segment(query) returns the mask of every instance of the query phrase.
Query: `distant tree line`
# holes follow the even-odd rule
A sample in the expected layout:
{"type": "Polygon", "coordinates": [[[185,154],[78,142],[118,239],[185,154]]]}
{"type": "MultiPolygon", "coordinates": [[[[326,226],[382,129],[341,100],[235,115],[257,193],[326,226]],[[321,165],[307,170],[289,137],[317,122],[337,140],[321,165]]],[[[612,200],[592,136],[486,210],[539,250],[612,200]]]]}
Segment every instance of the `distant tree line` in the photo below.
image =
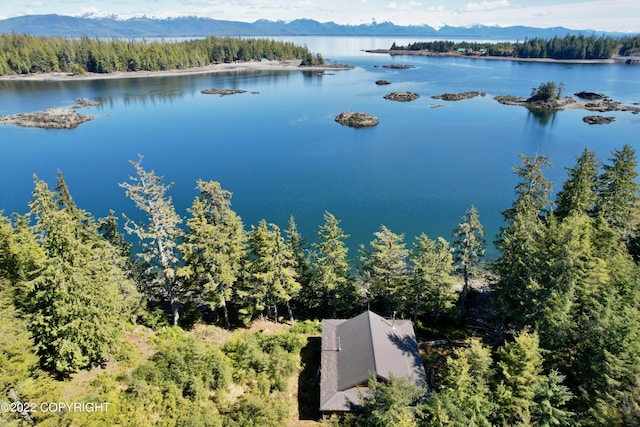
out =
{"type": "Polygon", "coordinates": [[[600,36],[568,35],[563,38],[555,37],[551,39],[544,39],[538,38],[528,39],[522,42],[500,42],[496,43],[484,42],[468,42],[440,41],[418,42],[404,46],[392,45],[390,50],[425,50],[442,53],[463,49],[476,53],[482,51],[491,56],[502,56],[522,58],[582,59],[609,59],[616,55],[624,56],[637,51],[640,47],[640,36],[632,36],[621,38],[616,38],[609,36],[600,36]]]}
{"type": "Polygon", "coordinates": [[[322,64],[324,60],[320,54],[313,54],[305,47],[297,46],[293,43],[264,39],[245,39],[226,37],[208,37],[201,39],[176,42],[165,41],[127,40],[118,39],[106,40],[84,36],[79,39],[70,39],[59,37],[44,37],[13,33],[0,35],[0,75],[55,72],[65,72],[79,74],[86,72],[107,73],[118,71],[154,71],[176,69],[185,69],[223,62],[296,59],[300,59],[306,65],[322,64]]]}

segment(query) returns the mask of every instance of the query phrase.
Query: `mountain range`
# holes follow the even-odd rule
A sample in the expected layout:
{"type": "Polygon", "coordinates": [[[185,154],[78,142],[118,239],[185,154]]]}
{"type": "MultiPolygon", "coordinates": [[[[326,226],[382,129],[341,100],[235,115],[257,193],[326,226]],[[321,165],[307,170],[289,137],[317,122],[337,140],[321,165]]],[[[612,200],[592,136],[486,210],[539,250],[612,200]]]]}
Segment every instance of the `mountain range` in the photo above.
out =
{"type": "MultiPolygon", "coordinates": [[[[458,38],[508,40],[531,38],[548,38],[582,34],[589,35],[593,34],[594,30],[574,30],[562,27],[544,28],[521,26],[500,27],[479,25],[467,27],[444,26],[437,29],[427,25],[401,26],[388,22],[353,25],[345,25],[328,22],[323,23],[309,19],[298,19],[291,22],[259,20],[252,23],[196,17],[184,17],[161,19],[143,17],[139,18],[121,19],[114,17],[76,17],[60,15],[27,15],[0,20],[0,33],[21,33],[45,36],[79,37],[83,35],[102,38],[121,37],[129,38],[146,37],[198,37],[210,35],[217,36],[286,36],[301,35],[324,36],[418,36],[440,38],[458,38]]],[[[623,33],[597,32],[598,36],[603,34],[615,36],[627,35],[623,33]]]]}

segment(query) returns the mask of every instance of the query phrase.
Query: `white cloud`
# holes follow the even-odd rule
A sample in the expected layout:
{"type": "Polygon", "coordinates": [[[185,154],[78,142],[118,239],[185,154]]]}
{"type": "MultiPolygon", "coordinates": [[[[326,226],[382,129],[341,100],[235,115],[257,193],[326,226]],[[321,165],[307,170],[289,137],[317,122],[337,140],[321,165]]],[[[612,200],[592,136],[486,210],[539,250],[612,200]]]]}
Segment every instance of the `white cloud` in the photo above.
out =
{"type": "Polygon", "coordinates": [[[410,11],[420,7],[423,3],[416,1],[410,1],[403,3],[399,4],[395,2],[390,2],[386,7],[393,10],[398,11],[410,11]]]}
{"type": "Polygon", "coordinates": [[[489,11],[511,6],[508,0],[497,0],[495,1],[484,1],[477,3],[471,2],[466,4],[461,10],[466,12],[489,11]]]}

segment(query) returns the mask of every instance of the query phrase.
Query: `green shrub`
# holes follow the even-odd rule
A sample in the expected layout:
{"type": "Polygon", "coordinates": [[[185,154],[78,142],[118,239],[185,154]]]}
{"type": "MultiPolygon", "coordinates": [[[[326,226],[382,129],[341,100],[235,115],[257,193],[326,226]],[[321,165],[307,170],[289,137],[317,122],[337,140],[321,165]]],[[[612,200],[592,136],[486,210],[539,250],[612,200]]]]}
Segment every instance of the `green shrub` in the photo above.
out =
{"type": "Polygon", "coordinates": [[[300,334],[307,334],[318,335],[322,333],[322,323],[318,320],[306,320],[302,321],[298,321],[290,328],[290,332],[300,334]]]}

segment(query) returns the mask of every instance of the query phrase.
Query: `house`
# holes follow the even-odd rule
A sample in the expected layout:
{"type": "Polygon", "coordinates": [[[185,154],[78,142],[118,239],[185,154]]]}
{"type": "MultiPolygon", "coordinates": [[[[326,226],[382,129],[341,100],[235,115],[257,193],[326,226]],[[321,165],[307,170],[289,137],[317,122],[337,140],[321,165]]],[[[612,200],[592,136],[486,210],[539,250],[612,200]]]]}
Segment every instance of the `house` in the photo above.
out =
{"type": "Polygon", "coordinates": [[[324,415],[350,411],[352,404],[358,405],[361,396],[366,396],[368,392],[368,380],[371,374],[375,374],[378,379],[387,380],[391,377],[409,377],[422,386],[427,387],[427,377],[420,357],[412,324],[410,320],[388,320],[370,311],[367,311],[351,319],[327,319],[322,322],[321,370],[320,395],[320,410],[324,415]]]}

